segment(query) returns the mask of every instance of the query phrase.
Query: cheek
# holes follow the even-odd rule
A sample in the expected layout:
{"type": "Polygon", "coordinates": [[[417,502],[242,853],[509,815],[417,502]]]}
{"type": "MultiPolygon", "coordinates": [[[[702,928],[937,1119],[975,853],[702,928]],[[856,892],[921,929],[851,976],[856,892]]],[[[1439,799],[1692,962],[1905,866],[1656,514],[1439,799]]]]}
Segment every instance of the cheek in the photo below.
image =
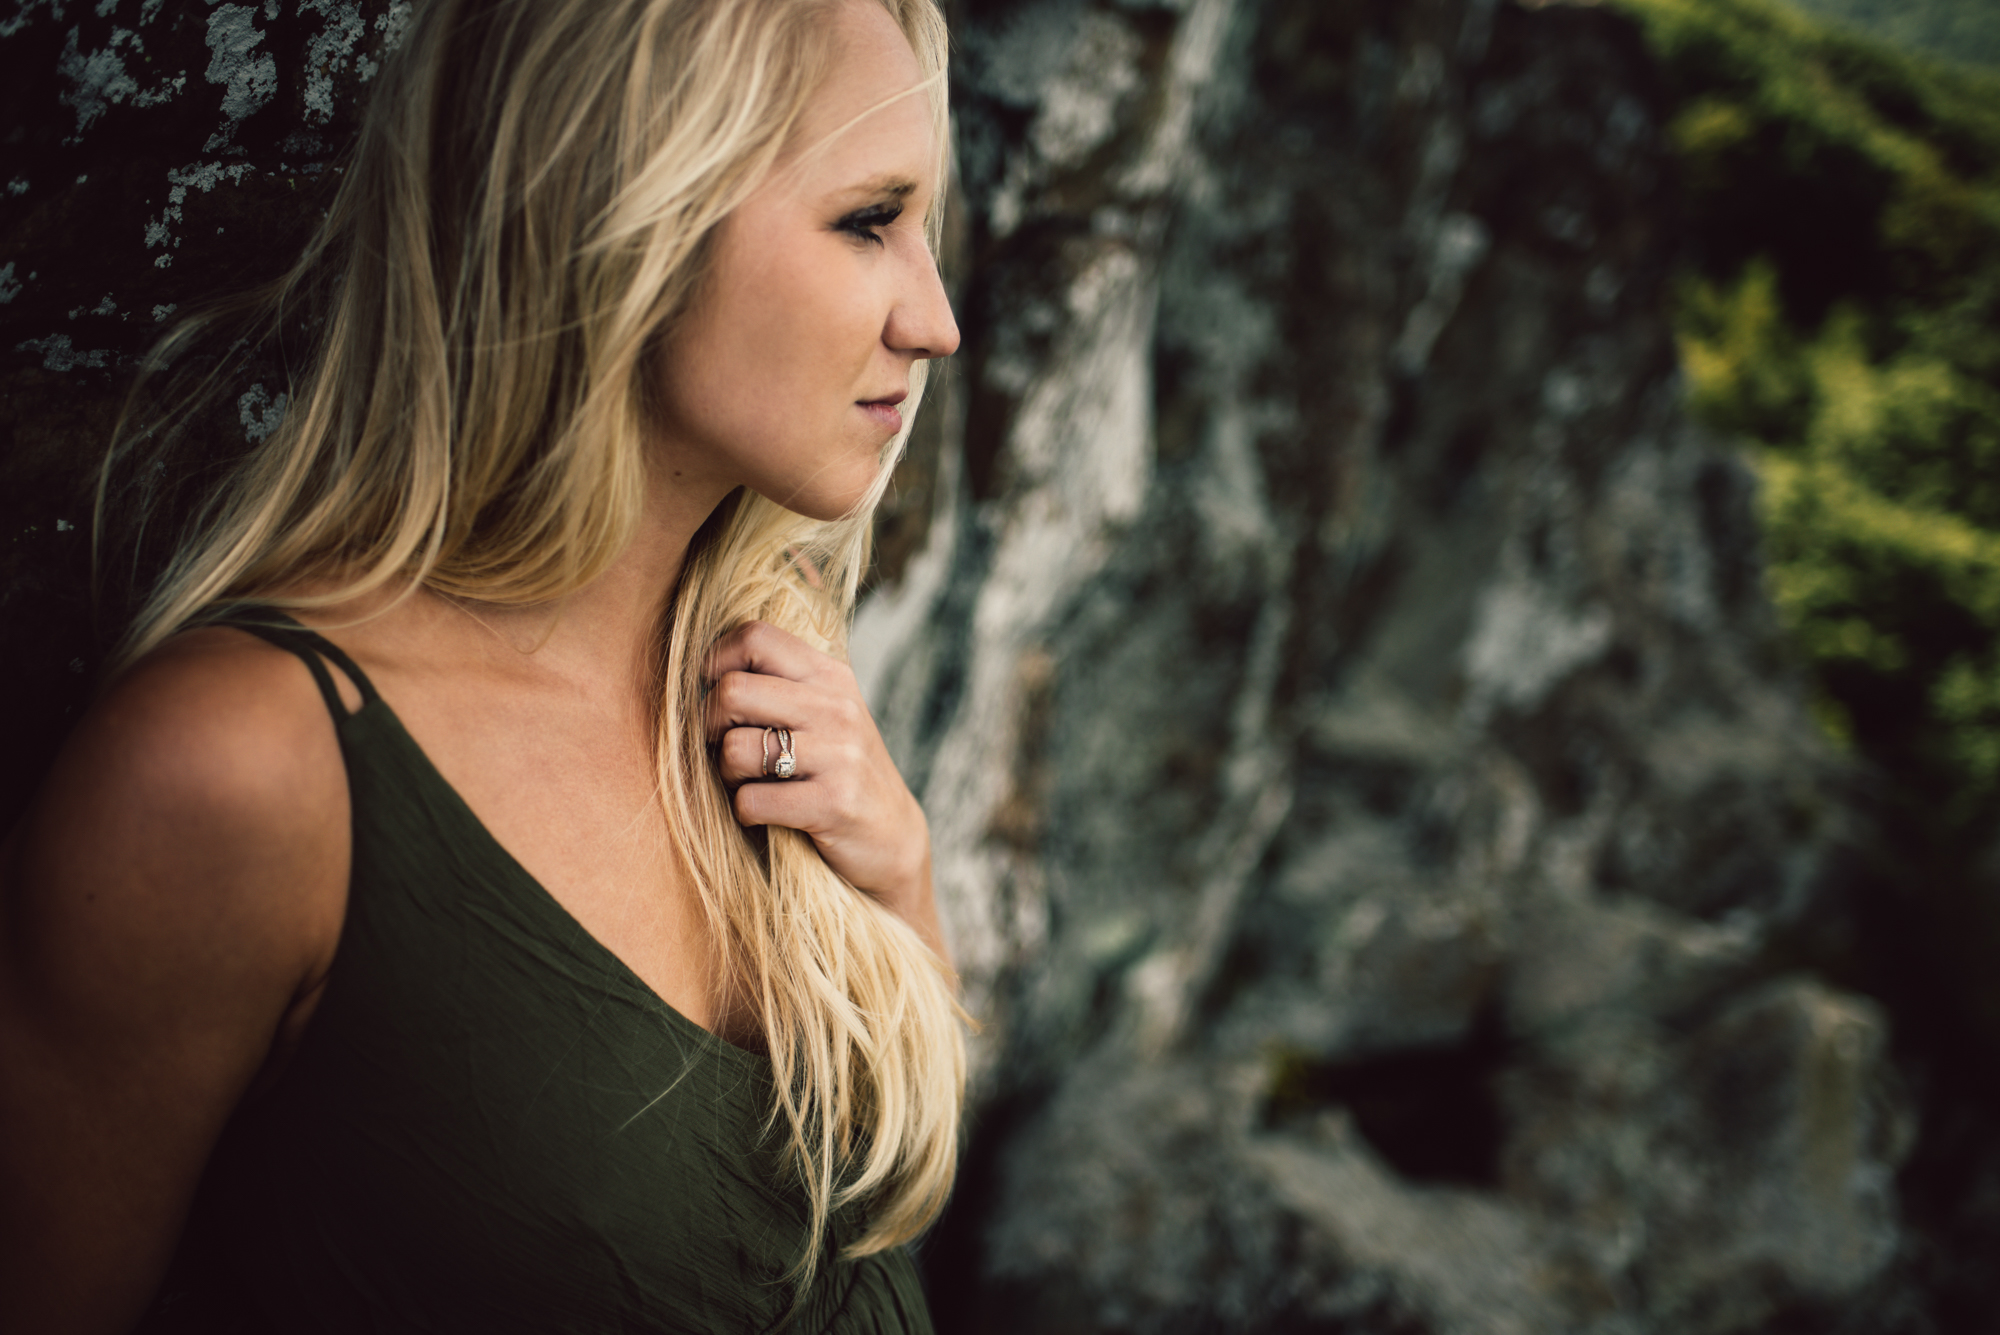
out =
{"type": "Polygon", "coordinates": [[[669,449],[681,454],[687,467],[817,510],[838,513],[873,480],[882,443],[878,427],[856,407],[857,400],[895,388],[904,377],[880,364],[882,328],[870,259],[841,238],[804,228],[770,230],[751,226],[723,239],[703,294],[664,352],[659,374],[661,420],[669,449]]]}
{"type": "Polygon", "coordinates": [[[855,405],[857,372],[865,372],[865,359],[836,355],[840,340],[810,308],[802,307],[785,319],[758,319],[753,310],[717,310],[685,327],[664,352],[659,371],[659,423],[676,469],[709,476],[726,485],[744,485],[828,519],[845,509],[873,479],[881,444],[855,405]]]}
{"type": "Polygon", "coordinates": [[[709,449],[733,449],[772,417],[772,381],[785,375],[791,350],[773,345],[786,334],[783,323],[771,320],[768,309],[738,284],[714,282],[663,349],[657,372],[661,423],[672,434],[709,449]]]}
{"type": "Polygon", "coordinates": [[[835,252],[816,265],[797,264],[762,293],[757,312],[760,346],[779,352],[803,370],[815,367],[820,375],[833,372],[853,375],[858,364],[865,364],[879,337],[879,327],[873,320],[873,301],[866,274],[854,255],[835,252]]]}
{"type": "Polygon", "coordinates": [[[708,377],[746,395],[745,410],[761,417],[783,405],[791,412],[812,411],[815,400],[827,400],[822,409],[841,399],[868,350],[857,305],[826,272],[795,265],[788,271],[767,271],[732,295],[736,298],[716,323],[708,350],[715,367],[708,377]]]}

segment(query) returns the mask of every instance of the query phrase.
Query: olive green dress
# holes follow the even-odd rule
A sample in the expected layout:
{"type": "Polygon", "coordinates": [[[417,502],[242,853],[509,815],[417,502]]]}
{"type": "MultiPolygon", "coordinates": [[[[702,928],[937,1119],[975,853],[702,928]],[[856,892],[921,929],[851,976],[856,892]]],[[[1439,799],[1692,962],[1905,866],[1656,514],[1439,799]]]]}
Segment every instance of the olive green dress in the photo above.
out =
{"type": "Polygon", "coordinates": [[[300,1045],[276,1087],[243,1106],[217,1149],[151,1328],[338,1333],[421,1331],[601,1335],[679,1332],[930,1333],[930,1320],[912,1260],[900,1249],[846,1263],[836,1258],[865,1222],[852,1212],[835,1216],[814,1282],[803,1292],[784,1278],[808,1238],[805,1199],[763,1133],[771,1102],[767,1060],[728,1043],[673,1010],[581,925],[497,842],[437,771],[358,669],[329,641],[265,613],[233,623],[303,658],[334,713],[352,798],[352,873],[347,913],[330,979],[300,1045]],[[347,712],[323,659],[351,677],[364,703],[347,712]]]}

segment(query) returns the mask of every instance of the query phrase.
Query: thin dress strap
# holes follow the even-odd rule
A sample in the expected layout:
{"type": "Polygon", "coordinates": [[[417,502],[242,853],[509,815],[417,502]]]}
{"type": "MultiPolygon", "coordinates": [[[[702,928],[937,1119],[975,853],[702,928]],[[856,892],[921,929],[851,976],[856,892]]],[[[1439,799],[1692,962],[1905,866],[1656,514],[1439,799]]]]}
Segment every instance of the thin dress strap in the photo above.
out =
{"type": "Polygon", "coordinates": [[[228,626],[245,631],[300,658],[309,668],[329,709],[337,720],[348,718],[350,714],[323,660],[329,660],[352,682],[362,697],[363,708],[380,698],[369,679],[344,651],[325,638],[272,608],[235,609],[207,624],[228,626]]]}

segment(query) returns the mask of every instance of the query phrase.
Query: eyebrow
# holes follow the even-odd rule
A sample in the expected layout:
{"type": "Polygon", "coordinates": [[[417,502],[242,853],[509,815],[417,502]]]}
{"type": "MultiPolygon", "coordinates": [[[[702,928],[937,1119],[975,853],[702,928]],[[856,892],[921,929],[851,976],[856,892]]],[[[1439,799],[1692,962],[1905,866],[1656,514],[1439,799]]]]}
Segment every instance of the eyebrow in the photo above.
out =
{"type": "Polygon", "coordinates": [[[918,188],[917,183],[908,177],[897,175],[881,175],[852,185],[838,188],[833,193],[837,195],[850,195],[887,196],[900,200],[914,194],[918,188]]]}

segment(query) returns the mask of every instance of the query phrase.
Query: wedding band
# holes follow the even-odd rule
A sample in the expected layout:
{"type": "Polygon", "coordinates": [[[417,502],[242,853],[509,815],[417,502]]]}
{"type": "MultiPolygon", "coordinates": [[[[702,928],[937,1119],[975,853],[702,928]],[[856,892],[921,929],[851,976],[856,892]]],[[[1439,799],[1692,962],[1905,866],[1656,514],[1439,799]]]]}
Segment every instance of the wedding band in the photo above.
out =
{"type": "Polygon", "coordinates": [[[775,728],[767,726],[763,728],[760,769],[763,777],[788,780],[796,776],[797,760],[790,729],[782,727],[775,728]],[[779,740],[779,754],[775,768],[772,763],[770,753],[770,737],[775,730],[779,740]]]}

